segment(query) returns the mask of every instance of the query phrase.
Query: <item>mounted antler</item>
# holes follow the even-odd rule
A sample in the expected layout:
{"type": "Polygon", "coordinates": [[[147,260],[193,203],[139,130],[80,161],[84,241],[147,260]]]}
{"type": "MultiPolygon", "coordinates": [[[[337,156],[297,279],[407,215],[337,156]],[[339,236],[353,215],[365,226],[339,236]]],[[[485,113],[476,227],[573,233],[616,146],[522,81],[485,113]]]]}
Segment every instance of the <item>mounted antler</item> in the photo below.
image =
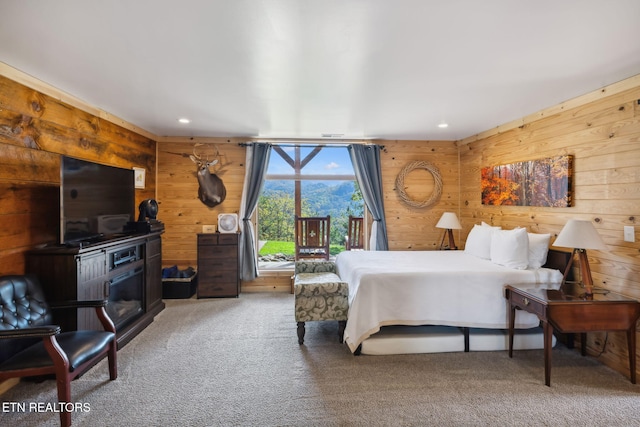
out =
{"type": "Polygon", "coordinates": [[[216,146],[216,159],[210,160],[207,157],[204,161],[201,155],[197,154],[196,148],[204,144],[195,144],[193,150],[193,154],[188,157],[198,166],[197,177],[199,185],[198,196],[201,201],[206,205],[210,207],[214,207],[223,202],[226,197],[226,189],[222,181],[217,175],[210,172],[209,167],[218,164],[220,155],[216,146]]]}
{"type": "Polygon", "coordinates": [[[216,146],[216,152],[214,160],[209,160],[208,154],[205,160],[202,159],[202,154],[197,154],[197,147],[205,145],[201,143],[196,143],[193,148],[193,154],[189,155],[190,159],[195,163],[199,165],[199,166],[204,165],[212,166],[219,163],[219,152],[216,146]]]}

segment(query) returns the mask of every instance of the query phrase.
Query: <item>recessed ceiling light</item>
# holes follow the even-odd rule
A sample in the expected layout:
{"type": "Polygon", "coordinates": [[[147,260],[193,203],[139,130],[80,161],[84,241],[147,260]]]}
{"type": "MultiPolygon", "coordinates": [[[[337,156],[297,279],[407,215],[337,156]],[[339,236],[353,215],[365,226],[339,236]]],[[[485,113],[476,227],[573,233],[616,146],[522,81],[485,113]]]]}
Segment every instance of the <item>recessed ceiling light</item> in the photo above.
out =
{"type": "Polygon", "coordinates": [[[190,123],[191,121],[190,119],[184,118],[180,118],[178,119],[179,123],[186,124],[190,123]]]}
{"type": "Polygon", "coordinates": [[[444,122],[440,122],[442,123],[438,124],[438,127],[441,128],[447,128],[448,126],[448,124],[444,122]]]}

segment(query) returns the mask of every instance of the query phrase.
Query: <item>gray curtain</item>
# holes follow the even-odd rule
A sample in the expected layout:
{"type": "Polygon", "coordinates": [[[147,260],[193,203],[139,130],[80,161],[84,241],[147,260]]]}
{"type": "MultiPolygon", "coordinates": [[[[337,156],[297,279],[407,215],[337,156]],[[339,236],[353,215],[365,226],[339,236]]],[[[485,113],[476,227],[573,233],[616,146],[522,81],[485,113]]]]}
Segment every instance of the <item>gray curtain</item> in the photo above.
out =
{"type": "Polygon", "coordinates": [[[384,209],[382,187],[380,153],[381,149],[379,145],[370,145],[354,144],[348,146],[349,151],[355,174],[365,202],[373,217],[373,222],[370,240],[370,250],[388,250],[388,242],[384,209]]]}
{"type": "Polygon", "coordinates": [[[241,236],[239,244],[240,268],[240,272],[241,280],[246,281],[254,280],[258,275],[258,264],[255,233],[252,225],[250,219],[257,206],[260,194],[262,189],[271,151],[271,145],[266,143],[253,143],[247,147],[246,153],[245,170],[245,174],[242,198],[240,209],[240,217],[242,218],[240,224],[241,236]]]}

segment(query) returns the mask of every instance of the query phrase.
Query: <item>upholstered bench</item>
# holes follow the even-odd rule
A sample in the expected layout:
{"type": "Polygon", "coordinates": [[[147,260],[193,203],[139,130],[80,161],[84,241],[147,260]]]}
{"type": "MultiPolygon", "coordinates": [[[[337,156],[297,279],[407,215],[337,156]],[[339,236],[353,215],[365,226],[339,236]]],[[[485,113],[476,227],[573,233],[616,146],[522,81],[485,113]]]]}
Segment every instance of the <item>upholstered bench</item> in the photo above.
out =
{"type": "Polygon", "coordinates": [[[332,320],[338,321],[338,328],[339,342],[342,342],[348,313],[348,284],[340,279],[336,272],[335,263],[328,261],[297,261],[295,265],[294,285],[295,305],[295,319],[297,323],[297,329],[298,341],[301,346],[304,342],[305,328],[305,322],[332,320]]]}

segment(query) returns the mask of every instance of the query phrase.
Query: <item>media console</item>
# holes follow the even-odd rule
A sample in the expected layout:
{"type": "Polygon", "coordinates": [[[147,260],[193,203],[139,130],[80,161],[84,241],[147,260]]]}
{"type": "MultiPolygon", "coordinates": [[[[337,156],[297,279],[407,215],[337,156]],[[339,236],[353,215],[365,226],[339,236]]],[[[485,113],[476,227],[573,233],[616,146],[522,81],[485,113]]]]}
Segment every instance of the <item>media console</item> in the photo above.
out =
{"type": "MultiPolygon", "coordinates": [[[[161,232],[124,236],[84,245],[47,247],[27,252],[27,272],[38,276],[49,301],[109,299],[107,310],[116,327],[118,347],[122,347],[153,321],[156,314],[163,310],[161,271],[162,267],[161,246],[161,232]]],[[[101,326],[97,320],[95,314],[84,308],[76,311],[53,313],[59,315],[53,320],[65,330],[92,329],[101,330],[101,326]]]]}

